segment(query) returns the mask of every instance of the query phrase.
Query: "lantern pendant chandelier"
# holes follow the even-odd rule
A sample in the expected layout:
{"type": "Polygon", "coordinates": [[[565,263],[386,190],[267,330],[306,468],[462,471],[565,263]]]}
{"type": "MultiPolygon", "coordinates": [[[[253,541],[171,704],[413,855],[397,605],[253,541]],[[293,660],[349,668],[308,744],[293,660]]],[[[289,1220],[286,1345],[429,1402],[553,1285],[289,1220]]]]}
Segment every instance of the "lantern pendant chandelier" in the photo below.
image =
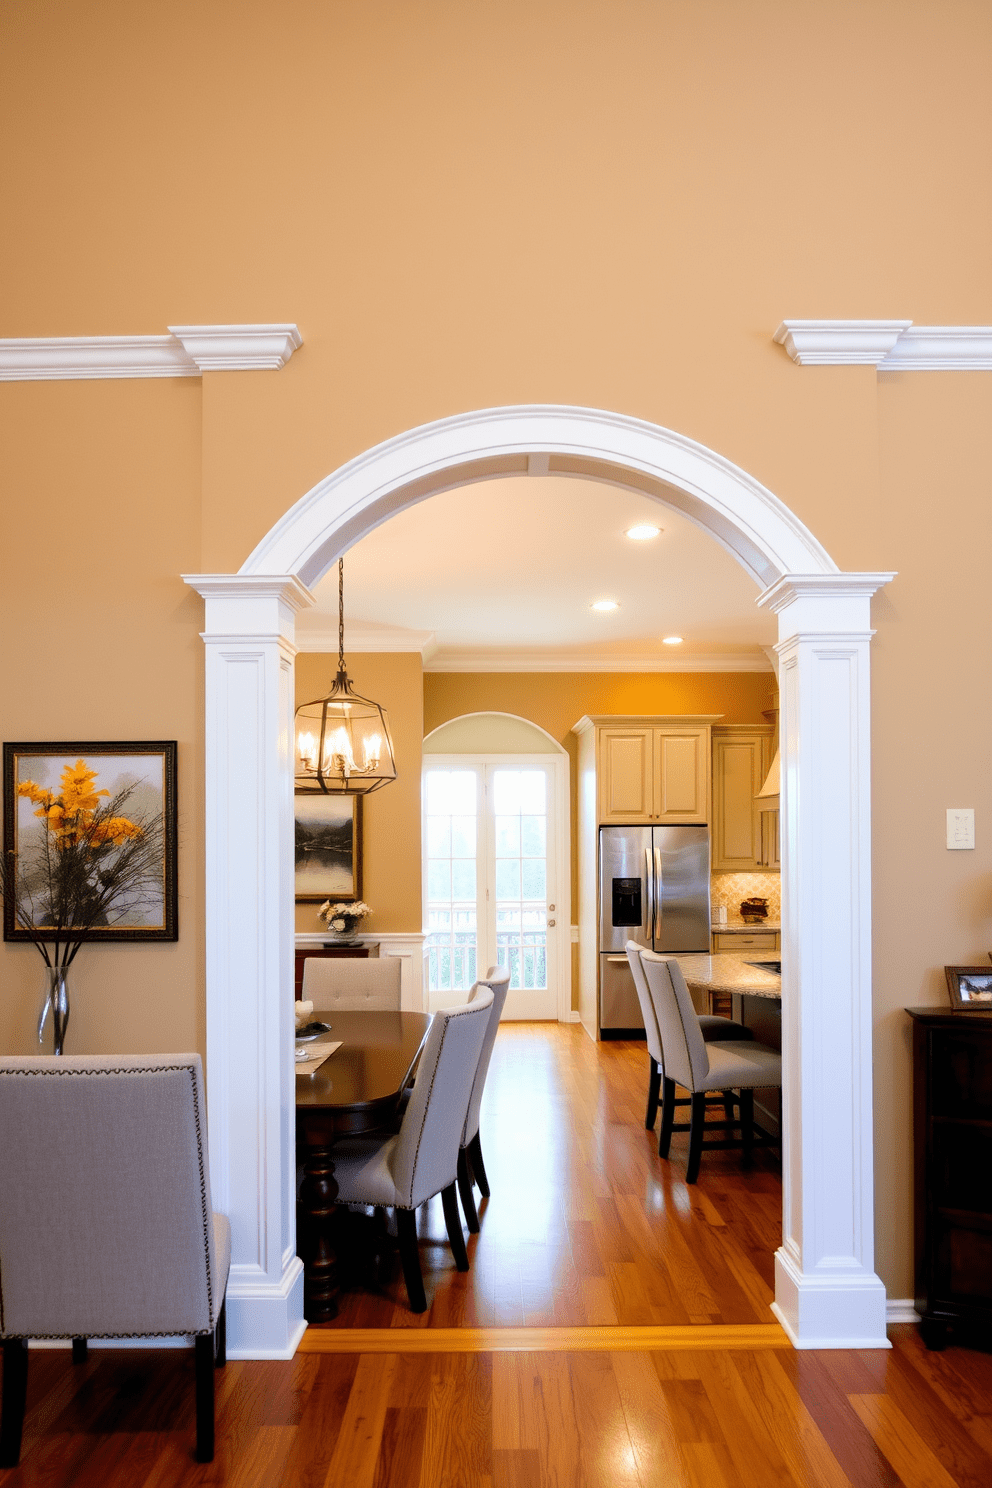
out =
{"type": "Polygon", "coordinates": [[[344,653],[343,558],[339,560],[339,651],[337,676],[327,697],[301,706],[295,714],[296,757],[295,790],[347,795],[366,795],[396,779],[394,753],[385,711],[379,704],[356,693],[347,673],[344,653]]]}

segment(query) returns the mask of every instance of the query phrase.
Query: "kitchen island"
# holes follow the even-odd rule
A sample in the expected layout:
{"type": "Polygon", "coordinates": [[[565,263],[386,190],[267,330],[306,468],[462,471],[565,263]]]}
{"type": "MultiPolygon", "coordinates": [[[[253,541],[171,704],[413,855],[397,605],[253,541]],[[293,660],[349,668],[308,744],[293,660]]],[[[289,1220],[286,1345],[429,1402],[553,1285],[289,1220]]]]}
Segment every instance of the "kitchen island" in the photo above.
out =
{"type": "MultiPolygon", "coordinates": [[[[779,973],[754,965],[755,961],[777,961],[775,954],[759,952],[747,955],[725,953],[680,955],[676,957],[698,1012],[729,1015],[751,1029],[757,1041],[781,1051],[781,978],[779,973]]],[[[758,1123],[772,1135],[778,1136],[780,1127],[780,1100],[778,1091],[762,1090],[755,1092],[755,1112],[758,1123]]]]}

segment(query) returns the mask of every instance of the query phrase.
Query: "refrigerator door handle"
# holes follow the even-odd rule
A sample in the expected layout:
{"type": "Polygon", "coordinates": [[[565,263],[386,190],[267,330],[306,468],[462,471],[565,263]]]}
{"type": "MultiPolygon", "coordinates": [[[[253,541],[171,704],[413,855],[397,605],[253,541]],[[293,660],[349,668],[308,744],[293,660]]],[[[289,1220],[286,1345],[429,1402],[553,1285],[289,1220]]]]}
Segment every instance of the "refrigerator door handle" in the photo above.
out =
{"type": "Polygon", "coordinates": [[[657,947],[661,949],[662,933],[662,856],[660,848],[654,848],[654,923],[653,934],[657,947]]]}
{"type": "Polygon", "coordinates": [[[655,910],[655,900],[652,849],[646,847],[644,851],[645,865],[646,903],[646,930],[648,941],[652,939],[655,910]]]}

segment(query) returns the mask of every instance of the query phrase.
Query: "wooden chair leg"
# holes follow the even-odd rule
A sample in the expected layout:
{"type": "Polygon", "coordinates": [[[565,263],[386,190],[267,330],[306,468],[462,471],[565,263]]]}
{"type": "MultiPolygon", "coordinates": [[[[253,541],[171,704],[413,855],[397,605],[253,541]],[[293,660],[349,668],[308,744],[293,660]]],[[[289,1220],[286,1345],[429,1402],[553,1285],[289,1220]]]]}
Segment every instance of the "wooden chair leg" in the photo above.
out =
{"type": "Polygon", "coordinates": [[[458,1156],[457,1177],[458,1189],[462,1204],[468,1229],[472,1233],[478,1233],[480,1228],[474,1197],[472,1181],[465,1148],[460,1148],[458,1156]]]}
{"type": "Polygon", "coordinates": [[[691,1100],[689,1155],[686,1177],[686,1184],[693,1184],[697,1181],[701,1160],[705,1119],[705,1092],[692,1093],[691,1100]]]}
{"type": "Polygon", "coordinates": [[[75,1365],[87,1363],[88,1351],[88,1340],[85,1338],[72,1338],[72,1363],[75,1365]]]}
{"type": "Polygon", "coordinates": [[[398,1238],[401,1260],[410,1308],[413,1313],[422,1313],[428,1309],[421,1270],[416,1223],[416,1214],[414,1210],[396,1209],[398,1238]]]}
{"type": "Polygon", "coordinates": [[[202,1463],[211,1462],[214,1457],[214,1333],[195,1336],[196,1443],[196,1460],[202,1463]]]}
{"type": "Polygon", "coordinates": [[[669,1155],[671,1139],[675,1113],[675,1081],[664,1076],[662,1091],[662,1117],[658,1149],[659,1157],[667,1159],[669,1155]]]}
{"type": "Polygon", "coordinates": [[[735,1119],[734,1112],[734,1098],[732,1090],[723,1093],[723,1099],[725,1120],[729,1123],[734,1123],[735,1119]]]}
{"type": "Polygon", "coordinates": [[[742,1088],[739,1093],[741,1141],[743,1166],[750,1167],[753,1162],[754,1097],[752,1089],[746,1089],[742,1088]]]}
{"type": "Polygon", "coordinates": [[[645,1129],[653,1130],[657,1116],[662,1077],[661,1068],[651,1055],[649,1058],[650,1067],[647,1108],[645,1122],[645,1129]]]}
{"type": "Polygon", "coordinates": [[[16,1467],[19,1461],[25,1408],[28,1361],[27,1339],[11,1338],[3,1340],[2,1419],[0,1423],[0,1468],[16,1467]]]}
{"type": "Polygon", "coordinates": [[[449,1241],[458,1271],[465,1272],[469,1271],[469,1263],[461,1224],[461,1220],[456,1193],[456,1185],[452,1183],[442,1191],[441,1196],[449,1241]]]}
{"type": "Polygon", "coordinates": [[[222,1368],[226,1366],[226,1297],[223,1301],[214,1334],[215,1348],[215,1368],[222,1368]]]}
{"type": "Polygon", "coordinates": [[[467,1148],[468,1157],[474,1179],[482,1194],[486,1198],[490,1198],[490,1190],[482,1155],[480,1134],[477,1132],[467,1148]]]}

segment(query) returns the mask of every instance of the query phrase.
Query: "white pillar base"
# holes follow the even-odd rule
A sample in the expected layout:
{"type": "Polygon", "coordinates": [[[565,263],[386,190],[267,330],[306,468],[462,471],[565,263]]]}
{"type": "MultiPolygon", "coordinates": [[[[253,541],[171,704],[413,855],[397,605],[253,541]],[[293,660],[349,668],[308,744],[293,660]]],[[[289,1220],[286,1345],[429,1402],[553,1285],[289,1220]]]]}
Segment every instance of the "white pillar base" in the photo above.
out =
{"type": "Polygon", "coordinates": [[[227,1356],[233,1359],[289,1359],[293,1357],[307,1326],[303,1316],[303,1265],[295,1254],[287,1260],[281,1282],[273,1286],[256,1268],[232,1266],[226,1298],[228,1343],[227,1356]]]}
{"type": "Polygon", "coordinates": [[[891,1347],[886,1335],[887,1310],[885,1288],[873,1273],[847,1274],[840,1272],[820,1276],[803,1273],[783,1246],[775,1255],[775,1284],[776,1300],[771,1309],[796,1349],[886,1349],[891,1347]]]}

